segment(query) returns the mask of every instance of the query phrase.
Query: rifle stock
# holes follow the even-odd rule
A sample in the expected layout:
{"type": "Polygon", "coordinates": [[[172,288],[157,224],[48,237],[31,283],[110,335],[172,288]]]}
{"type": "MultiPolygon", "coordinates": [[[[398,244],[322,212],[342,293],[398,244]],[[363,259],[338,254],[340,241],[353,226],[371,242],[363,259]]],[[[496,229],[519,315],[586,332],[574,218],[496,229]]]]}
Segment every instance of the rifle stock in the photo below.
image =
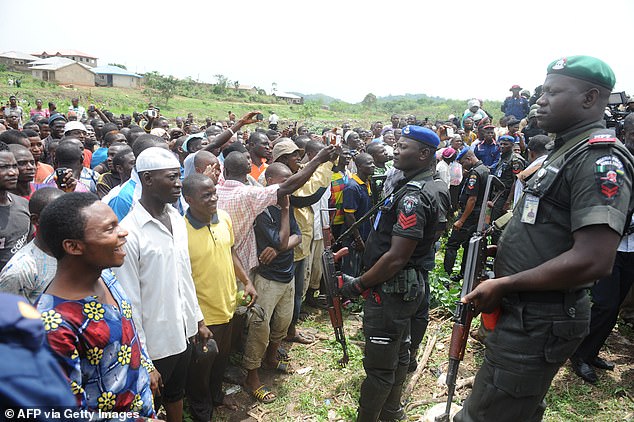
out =
{"type": "Polygon", "coordinates": [[[348,254],[348,248],[343,248],[335,253],[332,250],[330,224],[323,224],[323,211],[328,212],[332,209],[322,209],[322,227],[324,243],[324,251],[322,255],[323,275],[323,283],[327,300],[327,308],[335,336],[336,341],[340,343],[342,348],[343,354],[342,358],[337,361],[342,368],[348,363],[349,359],[343,324],[341,297],[339,292],[343,284],[341,272],[337,270],[336,265],[341,259],[348,254]]]}

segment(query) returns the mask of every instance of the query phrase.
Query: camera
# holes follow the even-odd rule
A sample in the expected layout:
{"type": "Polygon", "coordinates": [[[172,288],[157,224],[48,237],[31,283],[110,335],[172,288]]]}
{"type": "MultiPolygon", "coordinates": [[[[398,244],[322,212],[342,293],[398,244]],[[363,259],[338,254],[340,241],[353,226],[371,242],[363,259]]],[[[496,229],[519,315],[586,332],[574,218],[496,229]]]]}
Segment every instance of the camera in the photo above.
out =
{"type": "Polygon", "coordinates": [[[617,138],[622,139],[624,120],[630,113],[629,111],[623,111],[627,106],[628,98],[625,92],[614,92],[609,95],[608,106],[605,111],[604,116],[607,128],[614,128],[617,138]]]}
{"type": "Polygon", "coordinates": [[[262,121],[264,117],[262,113],[258,113],[256,116],[256,120],[258,121],[262,121]]]}
{"type": "Polygon", "coordinates": [[[55,169],[56,179],[56,183],[58,187],[63,188],[67,187],[66,182],[65,184],[63,180],[66,175],[68,168],[64,167],[59,167],[55,169]]]}
{"type": "Polygon", "coordinates": [[[154,109],[150,109],[146,111],[146,115],[151,118],[156,118],[158,114],[156,110],[154,109]]]}

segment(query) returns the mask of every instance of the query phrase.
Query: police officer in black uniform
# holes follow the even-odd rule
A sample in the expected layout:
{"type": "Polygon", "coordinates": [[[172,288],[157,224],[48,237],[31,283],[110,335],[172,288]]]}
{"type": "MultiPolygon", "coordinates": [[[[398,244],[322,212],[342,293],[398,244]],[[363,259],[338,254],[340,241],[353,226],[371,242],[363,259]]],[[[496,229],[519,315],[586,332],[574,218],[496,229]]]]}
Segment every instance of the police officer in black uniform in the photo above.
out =
{"type": "Polygon", "coordinates": [[[361,387],[357,421],[370,421],[403,419],[404,413],[400,400],[402,388],[409,364],[410,320],[419,307],[423,298],[424,281],[421,271],[423,260],[432,247],[438,223],[438,207],[433,186],[433,175],[435,167],[435,152],[440,141],[436,133],[426,128],[410,125],[404,128],[394,151],[394,166],[403,171],[405,177],[397,183],[394,192],[387,197],[376,218],[367,242],[364,257],[364,274],[356,278],[344,275],[345,283],[341,291],[345,297],[355,297],[367,290],[368,294],[364,307],[363,325],[366,344],[365,348],[364,367],[367,375],[361,387]]]}
{"type": "Polygon", "coordinates": [[[509,135],[503,135],[498,140],[501,156],[499,161],[493,172],[494,175],[499,178],[504,186],[503,190],[498,196],[497,200],[494,202],[490,220],[494,221],[504,214],[509,208],[512,198],[513,187],[519,173],[526,167],[524,159],[513,152],[513,147],[515,142],[515,138],[509,135]]]}
{"type": "MultiPolygon", "coordinates": [[[[42,415],[29,420],[55,421],[68,419],[61,417],[64,408],[75,408],[76,401],[70,390],[69,382],[55,358],[44,346],[45,332],[40,313],[22,298],[13,294],[0,293],[0,413],[9,420],[17,415],[19,409],[40,407],[42,415]],[[59,409],[58,417],[44,416],[44,410],[59,409]]],[[[1,415],[0,420],[4,420],[1,415]]]]}
{"type": "MultiPolygon", "coordinates": [[[[481,207],[483,206],[486,181],[489,175],[489,169],[478,159],[473,151],[469,148],[464,148],[459,154],[457,158],[458,161],[468,173],[464,179],[459,198],[460,213],[458,218],[454,223],[452,232],[447,242],[444,260],[444,268],[446,273],[451,275],[454,267],[458,249],[462,245],[464,250],[463,257],[466,257],[468,250],[468,243],[470,238],[476,230],[481,207]]],[[[462,264],[461,273],[451,278],[456,281],[461,279],[464,273],[464,258],[462,264]]]]}
{"type": "Polygon", "coordinates": [[[629,223],[628,213],[632,208],[632,181],[634,170],[634,159],[612,132],[604,128],[603,114],[615,81],[614,73],[606,63],[590,56],[573,56],[554,61],[548,66],[542,94],[538,100],[537,119],[541,128],[554,135],[554,147],[539,171],[530,178],[499,243],[495,263],[495,278],[484,281],[461,299],[465,303],[473,303],[476,311],[489,312],[501,306],[500,316],[494,331],[487,336],[484,362],[475,378],[473,389],[462,409],[454,418],[455,422],[486,421],[541,421],[546,406],[544,398],[557,371],[572,354],[588,332],[590,319],[590,300],[586,289],[599,279],[610,274],[620,239],[629,223]]]}
{"type": "Polygon", "coordinates": [[[417,367],[417,361],[416,359],[420,345],[425,335],[429,320],[429,297],[430,293],[429,280],[429,273],[436,267],[435,256],[440,247],[439,239],[447,230],[447,216],[451,209],[451,197],[446,182],[441,179],[436,172],[433,181],[434,195],[438,205],[438,223],[435,234],[433,246],[423,260],[421,269],[424,281],[424,292],[423,299],[417,311],[411,320],[410,364],[408,368],[408,372],[414,372],[417,367]]]}

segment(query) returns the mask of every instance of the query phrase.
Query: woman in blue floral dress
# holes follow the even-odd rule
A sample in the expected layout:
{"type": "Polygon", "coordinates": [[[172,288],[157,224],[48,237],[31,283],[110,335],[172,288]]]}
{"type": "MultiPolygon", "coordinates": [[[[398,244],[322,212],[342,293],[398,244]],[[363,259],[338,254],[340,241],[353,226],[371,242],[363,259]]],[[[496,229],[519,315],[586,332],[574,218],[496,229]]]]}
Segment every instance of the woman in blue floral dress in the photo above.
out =
{"type": "Polygon", "coordinates": [[[42,315],[48,346],[69,378],[70,387],[80,408],[97,412],[95,419],[119,418],[118,414],[104,412],[129,412],[125,419],[154,416],[152,393],[160,383],[160,376],[154,368],[139,339],[132,318],[131,306],[113,273],[107,268],[121,266],[124,258],[123,246],[127,232],[119,227],[116,217],[108,206],[98,201],[97,197],[89,193],[70,193],[62,196],[46,207],[40,218],[40,232],[45,242],[59,262],[56,276],[39,300],[38,309],[42,315]]]}

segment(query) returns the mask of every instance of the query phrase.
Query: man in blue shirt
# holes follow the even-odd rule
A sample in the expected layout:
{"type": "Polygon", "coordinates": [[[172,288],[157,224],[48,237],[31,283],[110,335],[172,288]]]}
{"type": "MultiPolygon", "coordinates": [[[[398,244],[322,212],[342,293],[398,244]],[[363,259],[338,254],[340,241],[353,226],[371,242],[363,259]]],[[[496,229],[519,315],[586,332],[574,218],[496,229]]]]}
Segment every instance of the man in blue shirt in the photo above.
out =
{"type": "Polygon", "coordinates": [[[516,119],[520,120],[526,117],[529,111],[530,106],[528,100],[520,95],[520,91],[523,89],[518,85],[514,85],[508,90],[512,92],[512,96],[506,98],[501,107],[501,111],[505,113],[505,117],[506,116],[514,115],[516,119]]]}
{"type": "MultiPolygon", "coordinates": [[[[375,168],[374,159],[370,154],[364,153],[360,153],[353,159],[357,168],[357,173],[353,174],[344,189],[343,195],[344,223],[346,228],[351,226],[359,219],[369,211],[372,206],[370,183],[370,177],[374,174],[375,168]]],[[[345,239],[345,245],[352,246],[348,256],[344,257],[343,264],[343,271],[347,274],[355,276],[360,275],[362,254],[365,248],[365,243],[371,230],[371,224],[369,219],[354,230],[351,237],[352,241],[345,239]]]]}
{"type": "Polygon", "coordinates": [[[477,158],[482,161],[483,164],[491,169],[495,168],[500,158],[500,151],[495,139],[495,131],[494,133],[495,126],[491,125],[487,125],[482,128],[483,140],[474,147],[474,152],[477,158]]]}

